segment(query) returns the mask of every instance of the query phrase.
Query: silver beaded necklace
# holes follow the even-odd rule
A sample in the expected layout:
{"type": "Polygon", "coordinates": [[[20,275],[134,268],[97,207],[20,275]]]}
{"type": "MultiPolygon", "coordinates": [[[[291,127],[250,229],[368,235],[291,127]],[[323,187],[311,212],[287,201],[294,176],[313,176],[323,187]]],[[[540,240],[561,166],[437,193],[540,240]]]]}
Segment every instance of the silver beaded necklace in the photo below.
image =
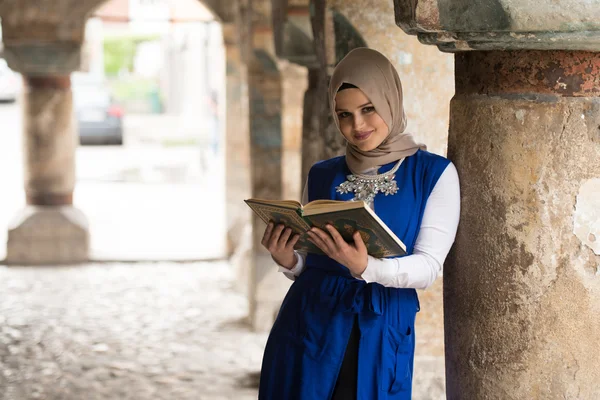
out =
{"type": "Polygon", "coordinates": [[[398,190],[396,181],[394,180],[396,172],[404,160],[404,158],[397,162],[395,166],[389,171],[385,173],[376,175],[356,174],[355,173],[346,176],[347,180],[335,188],[337,193],[344,194],[353,192],[356,196],[350,201],[364,201],[370,204],[373,202],[374,198],[377,193],[384,193],[386,196],[395,194],[398,190]]]}

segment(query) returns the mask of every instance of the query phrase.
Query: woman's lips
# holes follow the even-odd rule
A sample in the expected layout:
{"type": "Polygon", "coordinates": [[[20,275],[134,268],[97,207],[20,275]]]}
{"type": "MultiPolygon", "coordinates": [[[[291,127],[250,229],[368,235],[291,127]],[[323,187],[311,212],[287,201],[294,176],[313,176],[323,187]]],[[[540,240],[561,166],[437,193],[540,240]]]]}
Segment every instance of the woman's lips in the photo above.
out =
{"type": "Polygon", "coordinates": [[[373,130],[369,131],[363,132],[358,132],[354,134],[354,138],[357,140],[365,140],[369,138],[373,132],[373,130]]]}

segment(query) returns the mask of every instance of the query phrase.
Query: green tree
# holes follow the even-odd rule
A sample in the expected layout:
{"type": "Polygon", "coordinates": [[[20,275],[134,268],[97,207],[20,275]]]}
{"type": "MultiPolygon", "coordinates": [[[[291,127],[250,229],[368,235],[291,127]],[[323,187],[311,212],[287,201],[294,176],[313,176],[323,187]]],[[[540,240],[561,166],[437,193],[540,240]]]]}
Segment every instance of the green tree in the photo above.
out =
{"type": "Polygon", "coordinates": [[[138,44],[148,41],[153,41],[159,39],[160,35],[136,35],[134,36],[122,36],[105,38],[103,43],[104,51],[104,65],[105,73],[109,76],[117,76],[121,70],[125,70],[131,72],[133,69],[134,60],[138,44]]]}

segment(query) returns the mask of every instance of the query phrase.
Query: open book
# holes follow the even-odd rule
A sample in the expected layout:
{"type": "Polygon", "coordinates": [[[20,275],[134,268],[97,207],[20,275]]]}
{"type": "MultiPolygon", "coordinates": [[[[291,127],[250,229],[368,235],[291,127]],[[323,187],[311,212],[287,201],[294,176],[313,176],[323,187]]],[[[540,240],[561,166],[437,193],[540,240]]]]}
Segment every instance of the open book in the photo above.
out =
{"type": "Polygon", "coordinates": [[[352,236],[358,229],[370,255],[377,258],[400,256],[406,254],[406,247],[402,242],[369,207],[364,201],[351,201],[317,200],[302,206],[298,201],[284,200],[249,199],[245,201],[266,224],[272,221],[277,224],[283,223],[301,236],[294,249],[319,254],[324,253],[309,241],[306,233],[313,225],[326,231],[325,224],[332,224],[347,242],[353,243],[352,236]]]}

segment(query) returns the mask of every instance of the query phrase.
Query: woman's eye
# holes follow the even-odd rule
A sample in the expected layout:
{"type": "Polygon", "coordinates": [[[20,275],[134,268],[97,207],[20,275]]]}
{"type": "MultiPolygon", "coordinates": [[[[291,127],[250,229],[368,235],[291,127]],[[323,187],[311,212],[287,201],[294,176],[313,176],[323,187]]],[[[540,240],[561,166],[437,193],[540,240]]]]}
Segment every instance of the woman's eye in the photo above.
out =
{"type": "Polygon", "coordinates": [[[366,113],[370,113],[375,111],[375,108],[372,106],[367,107],[363,108],[363,112],[366,113]]]}
{"type": "Polygon", "coordinates": [[[347,112],[341,112],[343,113],[338,113],[338,118],[341,119],[346,118],[351,114],[347,112]]]}

